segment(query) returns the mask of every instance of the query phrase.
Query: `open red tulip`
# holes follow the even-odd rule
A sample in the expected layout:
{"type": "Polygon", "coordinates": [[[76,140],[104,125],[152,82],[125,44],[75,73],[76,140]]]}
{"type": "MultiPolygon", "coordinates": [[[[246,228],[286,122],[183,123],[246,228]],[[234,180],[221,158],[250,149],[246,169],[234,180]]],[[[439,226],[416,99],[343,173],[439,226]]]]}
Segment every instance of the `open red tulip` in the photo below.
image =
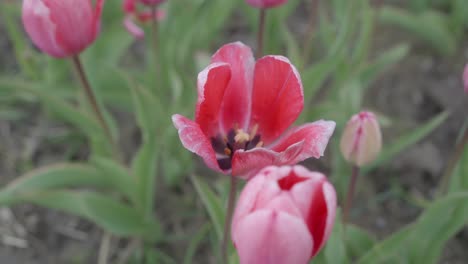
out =
{"type": "Polygon", "coordinates": [[[323,174],[316,172],[312,172],[301,166],[291,166],[276,167],[272,166],[264,169],[246,184],[238,200],[231,228],[232,238],[238,253],[241,264],[305,264],[318,253],[330,236],[336,215],[336,194],[334,188],[323,174]]]}
{"type": "Polygon", "coordinates": [[[322,155],[335,128],[335,122],[323,120],[289,128],[303,110],[303,89],[299,73],[286,57],[268,55],[255,62],[251,49],[241,42],[226,44],[218,50],[212,58],[211,64],[198,75],[198,98],[194,121],[177,114],[172,117],[173,122],[178,131],[184,147],[202,157],[207,166],[215,170],[247,179],[264,167],[270,165],[291,165],[310,157],[318,158],[322,155]]]}

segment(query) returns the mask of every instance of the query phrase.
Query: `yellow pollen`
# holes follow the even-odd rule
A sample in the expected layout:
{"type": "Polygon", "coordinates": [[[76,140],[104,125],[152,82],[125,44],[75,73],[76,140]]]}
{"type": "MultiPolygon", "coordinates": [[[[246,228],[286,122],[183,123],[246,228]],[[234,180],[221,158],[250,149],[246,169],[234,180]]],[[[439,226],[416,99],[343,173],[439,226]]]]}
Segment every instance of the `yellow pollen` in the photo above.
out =
{"type": "Polygon", "coordinates": [[[228,148],[227,147],[224,149],[224,153],[228,156],[230,156],[232,153],[232,151],[228,148]]]}
{"type": "Polygon", "coordinates": [[[238,143],[243,143],[249,141],[250,137],[249,138],[249,134],[245,133],[242,129],[238,129],[234,138],[235,142],[238,143]]]}
{"type": "Polygon", "coordinates": [[[263,141],[259,141],[256,145],[256,147],[263,147],[264,144],[263,141]]]}

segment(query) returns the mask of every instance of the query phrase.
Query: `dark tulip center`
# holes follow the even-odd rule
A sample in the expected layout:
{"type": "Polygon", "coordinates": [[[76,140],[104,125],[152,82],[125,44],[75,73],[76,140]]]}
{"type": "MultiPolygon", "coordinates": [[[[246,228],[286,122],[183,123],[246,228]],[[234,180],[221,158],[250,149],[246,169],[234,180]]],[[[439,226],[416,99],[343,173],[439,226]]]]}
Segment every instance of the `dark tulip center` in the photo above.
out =
{"type": "Polygon", "coordinates": [[[250,133],[246,133],[243,129],[231,129],[226,136],[217,135],[217,136],[211,138],[211,144],[217,155],[217,162],[221,169],[226,170],[231,169],[232,165],[232,159],[234,152],[241,149],[244,150],[249,150],[254,148],[263,146],[263,142],[261,140],[261,136],[257,134],[257,130],[258,126],[254,126],[250,133]]]}

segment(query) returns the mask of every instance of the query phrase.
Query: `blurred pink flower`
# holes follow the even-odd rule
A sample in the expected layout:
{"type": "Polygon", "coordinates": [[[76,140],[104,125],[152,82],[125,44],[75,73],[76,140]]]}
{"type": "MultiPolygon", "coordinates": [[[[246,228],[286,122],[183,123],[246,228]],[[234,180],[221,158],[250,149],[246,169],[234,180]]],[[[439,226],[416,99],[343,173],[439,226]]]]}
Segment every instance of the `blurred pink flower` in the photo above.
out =
{"type": "Polygon", "coordinates": [[[24,0],[22,10],[22,20],[26,31],[36,46],[45,53],[57,58],[72,56],[81,52],[95,40],[99,32],[100,26],[100,21],[104,0],[97,0],[94,10],[92,5],[91,0],[24,0]]]}
{"type": "Polygon", "coordinates": [[[245,178],[250,177],[264,167],[270,165],[291,165],[310,157],[318,158],[322,155],[335,128],[335,122],[322,120],[287,129],[297,119],[303,108],[303,90],[299,73],[286,57],[278,56],[265,56],[256,62],[249,47],[240,42],[226,44],[218,50],[212,58],[211,64],[198,75],[198,97],[194,121],[180,115],[174,115],[172,119],[184,147],[202,157],[207,166],[217,171],[245,178]]]}
{"type": "Polygon", "coordinates": [[[284,264],[288,263],[305,264],[319,252],[329,237],[334,224],[336,209],[336,194],[334,188],[323,174],[316,172],[312,172],[301,166],[293,166],[275,167],[271,166],[264,169],[248,182],[240,195],[235,211],[231,228],[232,238],[239,255],[241,264],[284,264]]]}
{"type": "Polygon", "coordinates": [[[467,64],[464,69],[463,76],[464,91],[468,94],[468,64],[467,64]]]}
{"type": "Polygon", "coordinates": [[[382,137],[380,127],[374,113],[363,111],[353,116],[348,122],[343,132],[340,144],[341,151],[346,160],[360,167],[373,161],[380,152],[382,145],[382,137]]]}
{"type": "Polygon", "coordinates": [[[246,2],[250,5],[254,7],[261,8],[270,8],[278,6],[286,3],[289,0],[246,0],[246,2]]]}
{"type": "Polygon", "coordinates": [[[141,10],[137,7],[138,3],[149,6],[153,5],[157,5],[163,2],[165,0],[124,0],[123,5],[123,9],[126,15],[124,19],[124,26],[130,34],[132,34],[135,38],[140,39],[144,38],[144,32],[135,22],[144,23],[150,21],[154,19],[161,20],[165,18],[165,13],[160,10],[156,10],[156,15],[153,15],[150,9],[148,8],[141,10]]]}

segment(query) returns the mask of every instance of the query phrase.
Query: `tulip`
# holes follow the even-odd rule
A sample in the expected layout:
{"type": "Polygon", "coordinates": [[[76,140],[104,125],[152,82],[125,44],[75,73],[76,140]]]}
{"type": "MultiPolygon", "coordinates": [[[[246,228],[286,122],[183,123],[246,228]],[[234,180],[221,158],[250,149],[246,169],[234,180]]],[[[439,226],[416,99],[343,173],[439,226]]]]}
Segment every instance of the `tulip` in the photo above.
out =
{"type": "Polygon", "coordinates": [[[216,171],[241,177],[247,179],[264,167],[270,165],[291,165],[310,157],[318,158],[322,156],[336,124],[332,121],[319,121],[288,129],[297,118],[303,109],[303,90],[299,73],[286,57],[278,56],[266,56],[255,62],[250,48],[239,42],[225,45],[215,53],[209,66],[198,75],[198,97],[194,121],[178,114],[173,115],[172,119],[184,147],[202,157],[206,165],[216,171]]]}
{"type": "Polygon", "coordinates": [[[241,264],[305,264],[319,252],[329,237],[334,223],[336,208],[336,194],[334,188],[323,174],[316,172],[312,172],[301,166],[291,166],[278,167],[270,166],[261,171],[247,183],[240,195],[234,215],[231,230],[233,242],[239,255],[241,264]]]}
{"type": "Polygon", "coordinates": [[[155,7],[165,0],[124,0],[123,5],[123,9],[126,14],[124,20],[124,26],[129,33],[138,39],[144,39],[144,31],[136,23],[145,23],[152,20],[161,20],[165,17],[165,13],[160,10],[156,10],[154,14],[152,10],[139,10],[136,5],[139,3],[149,6],[155,7]]]}
{"type": "Polygon", "coordinates": [[[465,94],[466,92],[468,95],[468,63],[465,67],[463,74],[463,80],[465,94]]]}
{"type": "Polygon", "coordinates": [[[99,32],[100,22],[104,0],[97,0],[93,11],[91,0],[24,0],[22,10],[22,20],[26,31],[36,46],[44,52],[54,57],[60,58],[73,56],[79,54],[95,40],[99,32]]]}
{"type": "Polygon", "coordinates": [[[246,0],[247,3],[252,6],[258,8],[270,8],[278,6],[286,3],[288,1],[286,0],[246,0]]]}
{"type": "Polygon", "coordinates": [[[343,132],[340,144],[340,148],[343,155],[346,160],[359,167],[368,164],[374,160],[380,152],[382,145],[382,137],[380,127],[374,113],[363,111],[353,116],[348,122],[343,132]]]}

